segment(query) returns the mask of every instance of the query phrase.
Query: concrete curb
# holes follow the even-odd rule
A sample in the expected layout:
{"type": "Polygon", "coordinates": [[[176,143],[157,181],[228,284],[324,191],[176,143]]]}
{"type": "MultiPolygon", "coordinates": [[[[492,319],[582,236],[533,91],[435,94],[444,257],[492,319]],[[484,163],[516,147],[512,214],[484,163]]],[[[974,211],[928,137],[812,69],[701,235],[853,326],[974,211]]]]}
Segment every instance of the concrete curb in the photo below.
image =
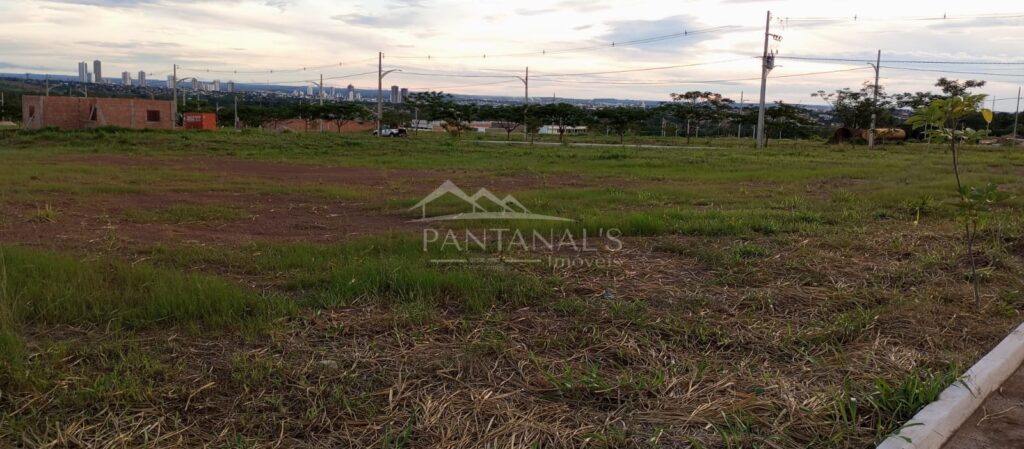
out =
{"type": "Polygon", "coordinates": [[[877,449],[939,449],[981,405],[991,392],[996,390],[1024,363],[1024,324],[1020,324],[991,351],[969,369],[960,380],[944,390],[936,400],[921,410],[897,433],[882,442],[877,449]]]}

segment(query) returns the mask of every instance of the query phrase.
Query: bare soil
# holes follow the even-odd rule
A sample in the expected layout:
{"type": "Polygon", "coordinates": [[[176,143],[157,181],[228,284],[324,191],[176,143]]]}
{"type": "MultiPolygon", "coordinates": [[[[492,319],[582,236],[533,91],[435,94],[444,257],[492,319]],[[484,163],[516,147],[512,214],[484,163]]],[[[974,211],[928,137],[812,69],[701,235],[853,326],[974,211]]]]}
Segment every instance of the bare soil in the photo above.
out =
{"type": "Polygon", "coordinates": [[[386,169],[328,166],[196,156],[167,158],[127,155],[98,155],[64,157],[57,162],[133,168],[168,168],[185,172],[211,174],[223,180],[255,180],[272,185],[341,187],[366,192],[372,201],[336,201],[299,193],[190,192],[172,188],[125,194],[53,195],[40,200],[0,202],[0,216],[7,217],[0,225],[0,242],[68,249],[85,249],[100,244],[136,246],[157,243],[237,244],[255,241],[287,241],[334,242],[367,235],[419,229],[408,223],[409,216],[402,210],[388,210],[383,206],[392,200],[416,198],[431,191],[448,178],[469,191],[483,186],[498,193],[521,189],[588,185],[578,178],[523,175],[497,177],[458,171],[386,169]],[[183,204],[190,205],[218,205],[247,211],[245,219],[205,222],[164,223],[134,222],[125,216],[129,210],[155,210],[183,204]],[[36,219],[37,209],[45,202],[60,214],[54,222],[36,219]]]}
{"type": "Polygon", "coordinates": [[[1010,449],[1024,447],[1024,367],[1020,367],[1003,385],[1000,389],[992,393],[981,406],[943,447],[947,449],[1010,449]]]}

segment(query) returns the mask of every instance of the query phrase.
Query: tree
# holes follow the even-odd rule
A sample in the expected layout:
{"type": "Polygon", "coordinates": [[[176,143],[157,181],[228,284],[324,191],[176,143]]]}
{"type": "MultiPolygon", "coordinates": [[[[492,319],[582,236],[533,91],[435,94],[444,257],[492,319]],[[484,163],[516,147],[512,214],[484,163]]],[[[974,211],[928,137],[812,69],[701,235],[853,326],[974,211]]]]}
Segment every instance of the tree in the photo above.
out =
{"type": "Polygon", "coordinates": [[[506,139],[511,141],[510,134],[523,126],[526,119],[525,111],[524,110],[525,106],[519,105],[505,105],[501,106],[486,108],[481,108],[478,113],[482,119],[492,118],[498,120],[498,126],[506,132],[506,139]]]}
{"type": "Polygon", "coordinates": [[[695,126],[698,130],[703,123],[720,120],[728,116],[731,108],[732,100],[724,97],[720,94],[707,91],[691,91],[681,94],[674,93],[670,94],[673,102],[663,106],[663,110],[678,120],[681,129],[685,129],[687,139],[689,143],[691,125],[695,126]]]}
{"type": "Polygon", "coordinates": [[[585,121],[587,115],[583,110],[576,106],[565,103],[559,103],[545,105],[537,109],[538,116],[550,124],[555,125],[559,135],[559,142],[564,141],[564,135],[568,127],[577,126],[585,121]]]}
{"type": "Polygon", "coordinates": [[[894,104],[885,92],[884,88],[879,85],[877,105],[874,99],[874,85],[870,83],[864,83],[859,91],[854,91],[848,88],[841,89],[831,93],[821,90],[811,94],[812,97],[818,97],[833,107],[833,113],[835,120],[845,127],[863,129],[870,126],[872,114],[877,112],[877,124],[892,124],[894,104]]]}
{"type": "Polygon", "coordinates": [[[814,123],[806,109],[779,101],[773,106],[766,109],[766,137],[772,135],[786,135],[792,138],[805,138],[811,136],[814,123]]]}
{"type": "Polygon", "coordinates": [[[986,85],[986,81],[982,80],[967,80],[963,82],[959,82],[959,80],[952,80],[942,77],[936,82],[935,86],[941,88],[942,92],[946,94],[947,97],[962,97],[970,93],[969,90],[978,87],[982,87],[986,85]]]}
{"type": "Polygon", "coordinates": [[[908,109],[914,111],[927,106],[933,101],[941,97],[941,96],[928,92],[919,92],[912,93],[908,92],[893,95],[893,98],[897,107],[901,109],[908,109]]]}
{"type": "Polygon", "coordinates": [[[326,110],[324,111],[324,118],[332,122],[340,133],[344,124],[353,121],[361,121],[370,119],[372,115],[370,111],[365,107],[359,104],[350,102],[340,102],[327,105],[326,110]]]}
{"type": "Polygon", "coordinates": [[[402,109],[389,108],[382,111],[382,123],[389,128],[400,128],[405,126],[412,121],[412,115],[406,110],[402,109]]]}
{"type": "Polygon", "coordinates": [[[450,95],[435,91],[430,92],[414,93],[409,95],[407,102],[410,106],[418,110],[420,115],[426,117],[427,120],[438,120],[443,121],[441,126],[454,137],[459,136],[463,130],[468,129],[468,122],[473,116],[475,112],[475,107],[471,105],[457,105],[450,95]]]}
{"type": "Polygon", "coordinates": [[[285,121],[294,118],[296,114],[295,108],[287,106],[269,106],[265,107],[259,106],[251,108],[250,112],[246,112],[245,108],[240,109],[240,119],[254,127],[260,127],[267,126],[271,129],[276,129],[285,121]]]}
{"type": "MultiPolygon", "coordinates": [[[[963,125],[967,118],[980,112],[989,111],[981,108],[986,95],[952,95],[951,97],[934,100],[926,107],[919,110],[908,121],[915,129],[926,128],[928,137],[934,141],[949,142],[952,158],[952,164],[959,200],[958,208],[960,217],[964,223],[965,238],[970,261],[971,277],[975,302],[976,306],[980,307],[979,281],[977,276],[974,245],[982,219],[990,212],[993,204],[1006,199],[1008,194],[998,191],[997,187],[991,184],[981,188],[962,184],[959,147],[963,143],[975,141],[987,134],[984,130],[976,131],[963,125]]],[[[950,88],[943,87],[944,92],[967,92],[965,83],[954,86],[947,84],[950,88]]]]}
{"type": "Polygon", "coordinates": [[[624,144],[624,134],[630,130],[634,130],[651,115],[646,109],[634,107],[608,107],[596,111],[594,116],[603,124],[615,132],[620,138],[620,144],[624,144]]]}

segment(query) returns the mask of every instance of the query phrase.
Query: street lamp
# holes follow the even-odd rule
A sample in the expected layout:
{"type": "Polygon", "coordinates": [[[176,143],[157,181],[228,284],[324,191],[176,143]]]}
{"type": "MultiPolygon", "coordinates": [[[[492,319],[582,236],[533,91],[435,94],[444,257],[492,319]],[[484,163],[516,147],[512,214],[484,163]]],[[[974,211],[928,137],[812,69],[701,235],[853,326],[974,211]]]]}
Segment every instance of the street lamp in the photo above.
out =
{"type": "Polygon", "coordinates": [[[872,112],[871,119],[871,127],[868,140],[869,140],[869,148],[874,150],[875,146],[876,122],[877,114],[879,87],[880,61],[881,50],[878,50],[876,63],[872,63],[868,62],[867,64],[873,67],[875,72],[875,80],[873,92],[872,112]]]}
{"type": "MultiPolygon", "coordinates": [[[[306,82],[318,87],[319,105],[323,106],[324,102],[324,91],[323,76],[321,73],[320,77],[320,81],[318,84],[316,81],[308,80],[306,82]]],[[[323,119],[318,119],[319,123],[319,130],[322,134],[323,130],[323,119]]]]}
{"type": "Polygon", "coordinates": [[[524,83],[524,115],[523,128],[524,142],[526,142],[528,138],[528,116],[529,94],[529,69],[527,66],[525,72],[525,77],[515,76],[515,77],[524,83]]]}
{"type": "Polygon", "coordinates": [[[393,69],[386,71],[382,71],[382,63],[383,53],[379,51],[378,66],[378,74],[377,119],[377,124],[376,128],[378,137],[383,137],[381,128],[383,107],[382,80],[387,75],[394,72],[401,72],[401,69],[393,69]]]}

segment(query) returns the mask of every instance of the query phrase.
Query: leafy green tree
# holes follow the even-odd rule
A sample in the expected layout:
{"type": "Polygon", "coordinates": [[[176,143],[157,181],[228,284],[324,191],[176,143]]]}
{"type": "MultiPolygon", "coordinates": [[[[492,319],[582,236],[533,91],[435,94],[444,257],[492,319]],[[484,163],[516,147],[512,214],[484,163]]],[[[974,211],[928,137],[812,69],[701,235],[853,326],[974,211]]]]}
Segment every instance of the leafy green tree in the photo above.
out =
{"type": "Polygon", "coordinates": [[[498,107],[482,108],[478,111],[480,118],[485,119],[495,119],[502,130],[506,131],[506,139],[510,140],[511,133],[522,127],[527,120],[526,112],[523,105],[503,105],[498,107]]]}
{"type": "Polygon", "coordinates": [[[475,105],[458,105],[451,96],[442,92],[430,91],[410,94],[406,101],[409,106],[418,110],[419,115],[427,120],[438,120],[443,121],[442,127],[454,137],[460,136],[461,132],[468,128],[468,122],[475,116],[475,105]]]}
{"type": "Polygon", "coordinates": [[[578,126],[587,121],[587,113],[579,107],[566,103],[556,103],[530,109],[537,109],[536,114],[544,121],[556,127],[559,135],[559,142],[564,141],[564,134],[569,127],[578,126]]]}
{"type": "Polygon", "coordinates": [[[982,80],[966,80],[962,82],[958,80],[953,80],[943,77],[936,82],[935,86],[940,87],[943,93],[949,97],[964,96],[970,93],[970,89],[979,87],[983,87],[986,85],[986,81],[982,80]]]}
{"type": "Polygon", "coordinates": [[[815,123],[806,109],[779,101],[774,106],[766,108],[766,137],[779,135],[788,136],[792,138],[805,138],[810,137],[813,133],[815,123]]]}
{"type": "Polygon", "coordinates": [[[327,105],[323,113],[323,118],[332,122],[340,133],[344,124],[354,121],[362,121],[369,120],[372,116],[371,111],[364,106],[356,103],[348,102],[340,102],[327,105]]]}
{"type": "Polygon", "coordinates": [[[691,129],[699,129],[704,123],[720,121],[730,116],[732,100],[724,97],[721,94],[707,91],[691,91],[682,94],[674,93],[670,94],[673,102],[663,105],[662,109],[677,120],[681,129],[685,131],[688,143],[691,136],[691,129]]]}
{"type": "MultiPolygon", "coordinates": [[[[971,277],[976,307],[981,305],[974,249],[979,227],[992,210],[992,205],[1006,199],[1009,196],[990,183],[984,187],[967,186],[962,181],[959,147],[964,143],[976,141],[988,133],[984,130],[977,131],[964,126],[965,119],[985,111],[982,106],[986,96],[966,94],[933,100],[927,107],[919,109],[907,122],[916,129],[925,128],[930,140],[948,143],[952,157],[952,164],[959,201],[958,205],[959,216],[964,225],[965,238],[970,261],[971,277]]],[[[971,86],[948,84],[949,89],[944,87],[944,92],[965,93],[971,86]]]]}
{"type": "Polygon", "coordinates": [[[831,93],[821,90],[811,94],[812,97],[819,97],[833,108],[834,119],[842,125],[851,128],[864,129],[870,126],[872,113],[877,112],[877,124],[882,125],[892,125],[894,118],[893,113],[895,106],[891,99],[886,93],[883,87],[879,87],[878,99],[876,104],[873,93],[874,85],[870,83],[865,83],[858,92],[847,88],[841,89],[831,93]]]}
{"type": "Polygon", "coordinates": [[[624,144],[624,135],[631,130],[637,130],[650,115],[648,111],[644,109],[635,107],[610,107],[597,110],[594,115],[597,120],[615,132],[620,138],[620,144],[624,144]]]}
{"type": "Polygon", "coordinates": [[[893,95],[893,98],[897,107],[901,109],[908,109],[914,111],[927,106],[933,101],[942,97],[930,92],[919,92],[921,91],[912,93],[908,92],[893,95]]]}
{"type": "Polygon", "coordinates": [[[412,121],[412,115],[405,109],[389,108],[382,111],[382,122],[386,128],[399,128],[407,126],[412,121]]]}

